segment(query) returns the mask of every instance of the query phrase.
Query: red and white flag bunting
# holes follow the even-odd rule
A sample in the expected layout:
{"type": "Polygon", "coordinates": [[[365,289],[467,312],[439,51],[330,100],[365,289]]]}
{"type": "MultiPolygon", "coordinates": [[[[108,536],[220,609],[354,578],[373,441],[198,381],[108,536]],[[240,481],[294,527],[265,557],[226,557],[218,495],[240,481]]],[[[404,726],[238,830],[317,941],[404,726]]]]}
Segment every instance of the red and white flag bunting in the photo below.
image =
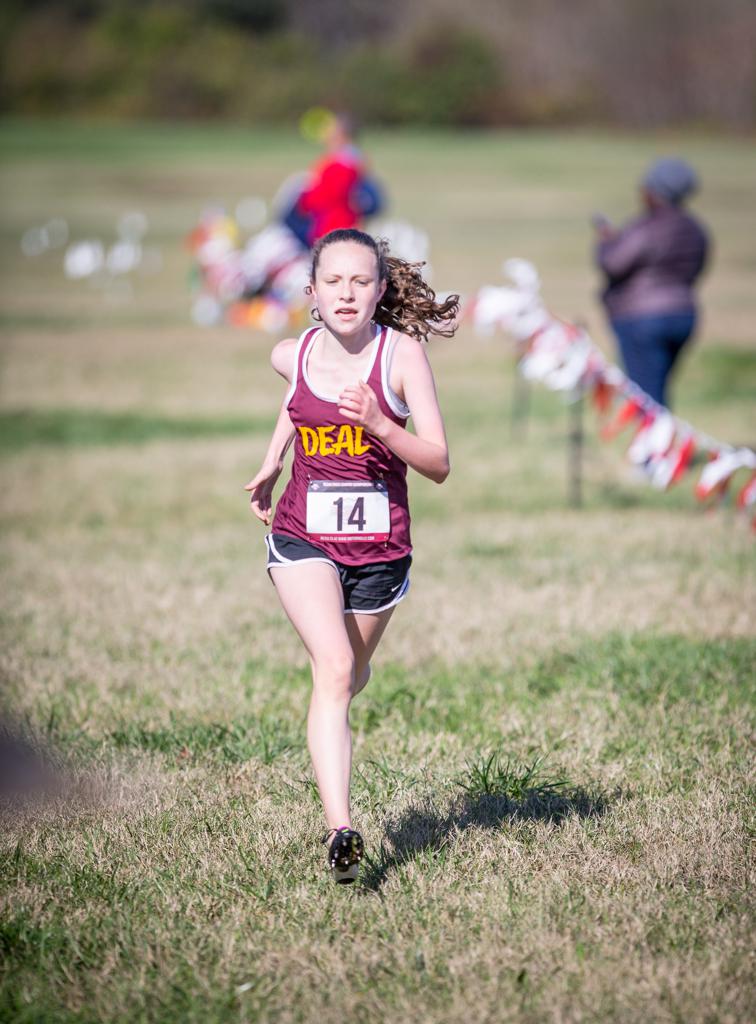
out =
{"type": "Polygon", "coordinates": [[[482,334],[501,329],[514,336],[521,353],[519,368],[525,379],[539,381],[552,390],[570,393],[575,399],[589,395],[603,421],[601,436],[608,441],[630,427],[634,433],[627,453],[630,461],[642,468],[653,486],[664,491],[680,480],[698,458],[708,456],[694,491],[699,501],[713,501],[723,497],[739,470],[750,471],[744,483],[738,483],[737,507],[754,511],[752,523],[756,530],[756,452],[747,447],[736,447],[710,437],[654,401],[603,355],[583,329],[554,317],[545,309],[540,294],[540,281],[534,265],[522,260],[507,260],[503,270],[513,284],[509,287],[482,287],[465,308],[464,314],[482,334]]]}

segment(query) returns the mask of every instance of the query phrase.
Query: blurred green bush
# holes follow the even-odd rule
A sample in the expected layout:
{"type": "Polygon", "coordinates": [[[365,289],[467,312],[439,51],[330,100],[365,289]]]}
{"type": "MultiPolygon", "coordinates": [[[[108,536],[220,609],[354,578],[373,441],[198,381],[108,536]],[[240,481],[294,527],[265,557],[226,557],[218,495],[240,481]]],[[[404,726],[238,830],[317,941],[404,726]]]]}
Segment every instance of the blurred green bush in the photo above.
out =
{"type": "Polygon", "coordinates": [[[328,55],[324,66],[323,54],[311,38],[283,26],[283,10],[272,0],[256,5],[214,0],[209,3],[110,3],[80,17],[74,5],[39,6],[19,14],[7,30],[3,48],[3,84],[0,99],[2,112],[42,115],[74,114],[140,118],[227,117],[265,123],[291,119],[313,104],[341,105],[372,123],[453,125],[487,123],[503,88],[496,54],[480,36],[447,28],[416,34],[404,46],[359,44],[328,55]]]}
{"type": "Polygon", "coordinates": [[[756,32],[756,4],[751,0],[668,0],[618,4],[605,0],[542,0],[530,6],[515,0],[467,0],[463,10],[448,0],[382,0],[380,6],[357,0],[111,0],[7,0],[0,10],[0,112],[30,115],[92,115],[119,118],[228,118],[260,123],[290,121],[314,103],[346,108],[371,124],[447,125],[613,123],[640,127],[721,124],[748,129],[756,126],[756,65],[750,40],[756,32]]]}

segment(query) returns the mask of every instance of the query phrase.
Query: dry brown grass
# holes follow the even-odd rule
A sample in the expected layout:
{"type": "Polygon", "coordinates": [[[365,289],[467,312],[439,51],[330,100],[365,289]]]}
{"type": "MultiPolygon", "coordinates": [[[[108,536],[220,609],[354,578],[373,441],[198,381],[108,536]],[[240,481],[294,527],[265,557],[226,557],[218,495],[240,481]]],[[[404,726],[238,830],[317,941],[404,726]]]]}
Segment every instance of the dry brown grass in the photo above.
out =
{"type": "MultiPolygon", "coordinates": [[[[743,1024],[753,1018],[750,816],[754,575],[753,539],[730,507],[702,514],[686,488],[656,497],[628,482],[619,446],[600,447],[587,417],[586,508],[568,511],[564,501],[566,415],[556,397],[537,393],[526,440],[513,443],[507,420],[512,371],[507,343],[461,336],[432,350],[452,446],[453,473],[447,486],[412,480],[416,558],[411,595],[398,611],[379,652],[371,685],[355,706],[355,808],[371,854],[360,887],[336,892],[322,869],[321,822],[302,739],[308,673],[263,570],[262,530],[250,517],[242,488],[262,456],[266,437],[251,421],[274,416],[281,392],[267,363],[271,339],[223,330],[201,332],[182,326],[184,258],[178,243],[194,201],[213,179],[214,165],[205,158],[175,167],[176,195],[154,186],[170,179],[169,168],[134,168],[134,177],[87,166],[66,192],[82,219],[93,180],[103,189],[91,216],[104,221],[118,202],[145,200],[169,242],[163,290],[146,283],[135,307],[108,314],[96,294],[67,289],[49,266],[42,296],[29,268],[13,262],[4,293],[10,325],[3,340],[0,408],[61,417],[75,410],[97,413],[88,443],[32,443],[21,431],[3,448],[1,625],[4,701],[56,758],[68,787],[61,798],[3,818],[0,1017],[19,1021],[314,1021],[342,1017],[430,1022],[722,1021],[743,1024]],[[476,766],[493,751],[508,759],[514,776],[542,755],[546,782],[562,783],[559,800],[516,795],[502,775],[483,796],[470,791],[476,766]],[[152,418],[145,442],[93,443],[113,413],[152,418]],[[249,435],[202,433],[227,416],[249,416],[249,435]],[[175,440],[160,439],[160,421],[193,420],[175,440]],[[61,325],[34,325],[38,314],[61,317],[61,325]]],[[[498,259],[515,252],[537,258],[557,309],[569,315],[587,308],[591,275],[577,258],[584,205],[624,195],[614,177],[630,146],[585,140],[564,156],[564,142],[537,138],[492,151],[499,164],[476,161],[482,142],[450,149],[445,169],[459,218],[425,182],[439,155],[438,142],[387,143],[385,169],[401,166],[398,201],[432,226],[438,279],[468,283],[494,279],[498,259]],[[493,198],[506,229],[498,234],[481,230],[493,198]],[[538,176],[564,159],[565,182],[538,183],[538,176]],[[545,230],[566,202],[576,205],[558,231],[545,230]]],[[[680,410],[716,436],[746,441],[756,435],[743,349],[755,311],[745,268],[753,248],[734,212],[731,183],[752,194],[751,155],[734,146],[701,142],[698,153],[724,184],[709,193],[720,236],[722,272],[706,286],[713,342],[694,353],[678,386],[680,410]]],[[[32,210],[33,191],[62,180],[55,162],[21,180],[17,166],[2,171],[19,200],[5,231],[32,210]]],[[[264,186],[286,162],[279,152],[263,170],[226,166],[221,183],[230,191],[264,186]]]]}

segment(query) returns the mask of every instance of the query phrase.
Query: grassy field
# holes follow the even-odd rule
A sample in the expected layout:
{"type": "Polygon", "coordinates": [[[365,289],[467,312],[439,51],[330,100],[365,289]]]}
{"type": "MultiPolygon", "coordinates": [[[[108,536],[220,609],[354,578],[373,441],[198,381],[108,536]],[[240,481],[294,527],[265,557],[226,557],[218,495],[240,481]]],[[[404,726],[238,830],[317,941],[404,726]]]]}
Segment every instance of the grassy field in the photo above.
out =
{"type": "MultiPolygon", "coordinates": [[[[324,871],[321,816],[303,741],[309,674],[263,569],[263,531],[250,517],[242,487],[258,466],[281,394],[268,363],[269,336],[190,325],[186,236],[206,201],[265,195],[313,154],[293,137],[228,130],[1,124],[2,373],[0,415],[3,700],[10,715],[53,752],[70,781],[64,799],[3,817],[0,853],[0,1020],[28,1024],[109,1021],[248,1021],[577,1022],[747,1022],[754,1018],[752,861],[753,817],[754,539],[730,505],[707,514],[695,506],[691,481],[662,496],[630,482],[620,444],[600,445],[589,413],[584,509],[565,505],[566,412],[557,396],[534,391],[528,434],[515,442],[510,434],[511,347],[505,338],[436,341],[431,352],[450,435],[453,473],[444,487],[412,479],[415,557],[412,593],[391,622],[368,687],[354,705],[356,820],[368,843],[369,859],[358,886],[337,891],[324,871]],[[64,281],[60,254],[23,258],[18,243],[24,229],[56,215],[68,217],[75,237],[113,237],[116,216],[133,207],[146,211],[165,263],[159,275],[137,279],[129,296],[64,281]]],[[[681,150],[699,166],[705,186],[696,207],[715,232],[717,257],[703,290],[705,326],[676,383],[676,409],[723,441],[756,443],[754,338],[756,245],[748,216],[756,204],[756,152],[743,141],[534,134],[371,136],[375,168],[390,183],[394,214],[430,231],[435,285],[464,291],[498,280],[500,261],[517,254],[538,263],[552,310],[582,320],[608,346],[595,295],[587,222],[594,209],[620,219],[632,212],[634,183],[650,155],[681,150]]]]}

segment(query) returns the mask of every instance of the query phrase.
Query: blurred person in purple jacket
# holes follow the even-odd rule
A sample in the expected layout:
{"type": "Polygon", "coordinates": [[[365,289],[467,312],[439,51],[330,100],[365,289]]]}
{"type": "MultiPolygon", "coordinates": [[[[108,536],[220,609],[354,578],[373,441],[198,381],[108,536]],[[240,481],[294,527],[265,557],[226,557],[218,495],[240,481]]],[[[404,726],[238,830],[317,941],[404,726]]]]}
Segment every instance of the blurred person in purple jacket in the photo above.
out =
{"type": "Polygon", "coordinates": [[[615,229],[602,216],[594,220],[597,231],[596,262],[607,278],[602,298],[618,343],[627,375],[658,403],[667,406],[667,378],[686,343],[692,338],[696,326],[697,310],[693,286],[706,264],[709,241],[705,228],[683,208],[683,203],[698,187],[697,175],[686,162],[678,158],[663,158],[651,165],[641,182],[642,214],[620,229],[615,229]]]}

